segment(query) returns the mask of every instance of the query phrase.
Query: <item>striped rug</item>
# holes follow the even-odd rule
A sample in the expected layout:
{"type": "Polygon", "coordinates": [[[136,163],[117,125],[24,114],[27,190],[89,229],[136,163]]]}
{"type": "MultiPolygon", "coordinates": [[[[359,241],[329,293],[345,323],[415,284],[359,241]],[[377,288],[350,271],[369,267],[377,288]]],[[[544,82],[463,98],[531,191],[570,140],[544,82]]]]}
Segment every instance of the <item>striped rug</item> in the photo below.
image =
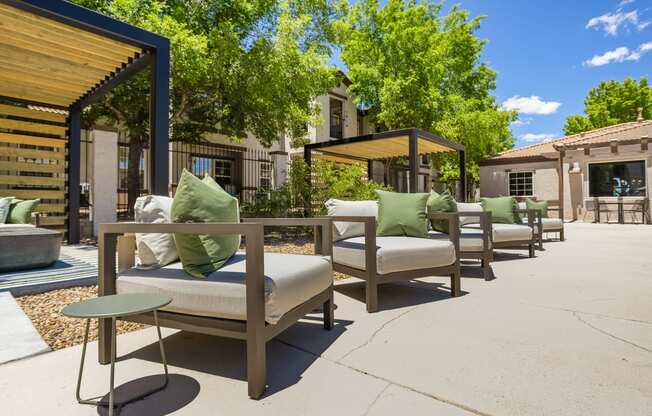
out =
{"type": "Polygon", "coordinates": [[[97,270],[98,252],[95,246],[74,245],[72,246],[62,246],[60,258],[56,263],[49,267],[36,269],[4,273],[0,273],[0,292],[9,291],[14,295],[20,295],[32,293],[37,293],[49,290],[80,285],[95,284],[97,280],[97,270]]]}

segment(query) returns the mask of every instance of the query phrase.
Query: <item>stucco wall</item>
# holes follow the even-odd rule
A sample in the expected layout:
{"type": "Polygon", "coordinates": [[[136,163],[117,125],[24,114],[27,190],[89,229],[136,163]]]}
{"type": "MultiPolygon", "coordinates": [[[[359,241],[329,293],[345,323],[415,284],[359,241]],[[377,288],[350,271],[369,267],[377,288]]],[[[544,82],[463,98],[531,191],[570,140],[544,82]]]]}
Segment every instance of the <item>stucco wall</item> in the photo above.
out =
{"type": "Polygon", "coordinates": [[[533,196],[540,200],[558,200],[558,184],[557,161],[552,159],[551,161],[527,163],[528,164],[509,164],[486,166],[480,166],[480,196],[487,197],[491,197],[508,195],[508,172],[533,172],[533,196]]]}
{"type": "MultiPolygon", "coordinates": [[[[650,185],[652,181],[652,149],[642,152],[640,144],[619,146],[617,153],[612,153],[610,147],[593,148],[588,156],[581,150],[567,151],[564,161],[564,219],[569,220],[594,221],[593,197],[589,194],[589,165],[593,163],[644,160],[646,168],[646,194],[650,200],[650,185]]],[[[549,162],[538,162],[484,166],[480,166],[480,195],[490,197],[508,194],[508,172],[530,171],[534,173],[534,183],[533,196],[542,200],[558,200],[558,186],[557,159],[549,162]]],[[[610,219],[615,220],[617,205],[607,208],[615,213],[611,213],[610,219]]],[[[616,202],[617,198],[602,197],[599,199],[607,201],[612,200],[616,202]]],[[[631,223],[632,217],[628,214],[626,221],[631,223]]],[[[637,198],[624,198],[625,202],[637,198]]]]}

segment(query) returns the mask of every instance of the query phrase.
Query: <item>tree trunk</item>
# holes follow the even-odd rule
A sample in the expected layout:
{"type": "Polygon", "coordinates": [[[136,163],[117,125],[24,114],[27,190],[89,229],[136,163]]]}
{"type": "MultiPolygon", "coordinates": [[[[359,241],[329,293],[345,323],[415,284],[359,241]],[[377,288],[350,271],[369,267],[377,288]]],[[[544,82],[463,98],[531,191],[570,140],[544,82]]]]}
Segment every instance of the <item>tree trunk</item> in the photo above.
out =
{"type": "Polygon", "coordinates": [[[127,182],[128,204],[128,214],[130,218],[133,218],[134,212],[134,207],[136,200],[140,195],[141,186],[140,175],[140,164],[143,147],[143,142],[138,138],[131,138],[129,144],[128,161],[127,182]]]}

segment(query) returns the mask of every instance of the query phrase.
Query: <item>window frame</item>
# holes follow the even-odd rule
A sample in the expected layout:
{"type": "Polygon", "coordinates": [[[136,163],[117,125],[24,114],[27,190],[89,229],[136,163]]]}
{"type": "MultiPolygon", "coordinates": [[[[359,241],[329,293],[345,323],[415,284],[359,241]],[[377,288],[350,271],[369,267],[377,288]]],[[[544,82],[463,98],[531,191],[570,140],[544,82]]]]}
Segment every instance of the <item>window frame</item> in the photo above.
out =
{"type": "Polygon", "coordinates": [[[259,188],[269,190],[273,189],[273,165],[271,161],[260,161],[259,168],[260,173],[259,176],[259,188]],[[267,180],[270,182],[267,186],[263,184],[263,180],[267,180]],[[267,172],[268,176],[263,175],[263,172],[267,172]]]}
{"type": "Polygon", "coordinates": [[[535,171],[529,170],[521,170],[517,171],[511,171],[507,172],[507,195],[511,197],[535,197],[535,185],[534,187],[535,181],[534,182],[535,175],[535,171]],[[531,193],[527,194],[512,194],[511,179],[512,174],[518,175],[519,174],[529,174],[531,183],[531,193]]]}
{"type": "Polygon", "coordinates": [[[632,159],[627,159],[615,161],[610,161],[608,160],[587,162],[586,177],[586,195],[590,198],[648,198],[648,186],[647,173],[648,165],[646,159],[634,158],[632,159]],[[591,190],[591,167],[597,165],[603,165],[626,164],[629,163],[643,163],[644,195],[630,195],[612,196],[614,195],[606,196],[593,196],[591,190]]]}
{"type": "Polygon", "coordinates": [[[344,118],[345,120],[344,111],[344,101],[338,98],[333,97],[329,96],[329,138],[342,139],[344,136],[344,118]],[[333,124],[333,107],[332,103],[335,101],[340,104],[339,127],[339,136],[334,129],[334,126],[338,126],[333,124]],[[336,134],[333,134],[335,131],[336,134]]]}

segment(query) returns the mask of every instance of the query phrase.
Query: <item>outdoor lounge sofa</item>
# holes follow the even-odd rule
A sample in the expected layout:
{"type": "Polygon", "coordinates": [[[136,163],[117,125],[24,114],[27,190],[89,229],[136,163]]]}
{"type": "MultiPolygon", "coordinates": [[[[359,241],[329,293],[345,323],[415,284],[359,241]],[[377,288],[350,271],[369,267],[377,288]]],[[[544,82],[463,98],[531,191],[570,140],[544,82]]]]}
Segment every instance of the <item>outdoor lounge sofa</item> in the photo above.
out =
{"type": "MultiPolygon", "coordinates": [[[[512,224],[496,223],[490,220],[491,226],[491,242],[492,250],[503,248],[528,248],[529,257],[534,257],[535,245],[538,239],[535,230],[535,223],[539,223],[541,216],[537,211],[518,208],[514,209],[514,213],[528,216],[521,224],[516,223],[512,224]]],[[[460,222],[463,229],[480,232],[489,228],[481,222],[482,218],[477,217],[478,213],[483,211],[481,203],[458,203],[457,206],[460,212],[460,222]],[[476,216],[471,216],[472,212],[476,216]]],[[[488,223],[486,217],[484,224],[488,223]]]]}
{"type": "MultiPolygon", "coordinates": [[[[549,204],[547,211],[556,211],[558,214],[557,218],[546,218],[539,212],[539,216],[535,220],[535,233],[538,241],[539,249],[543,250],[543,234],[548,233],[558,233],[560,242],[565,240],[564,231],[564,224],[563,219],[559,218],[560,209],[558,201],[547,201],[549,204]],[[542,228],[543,232],[539,232],[542,228]],[[550,206],[555,204],[557,206],[550,206]]],[[[519,209],[526,209],[526,204],[523,202],[519,202],[519,209]]],[[[527,218],[523,218],[523,222],[527,224],[527,218]]],[[[541,200],[536,202],[542,202],[541,200]]]]}
{"type": "Polygon", "coordinates": [[[378,286],[382,284],[431,276],[451,276],[451,296],[459,296],[461,292],[460,288],[459,225],[457,213],[438,213],[429,215],[431,219],[448,220],[451,231],[446,240],[400,236],[376,236],[376,218],[372,216],[345,216],[333,215],[328,217],[334,222],[364,223],[364,235],[345,238],[334,242],[332,248],[333,270],[365,280],[366,310],[371,313],[378,311],[378,286]]]}
{"type": "MultiPolygon", "coordinates": [[[[324,329],[331,329],[333,325],[333,287],[332,268],[329,256],[331,222],[327,219],[247,219],[242,223],[185,223],[143,224],[129,223],[101,224],[99,228],[99,296],[121,293],[148,292],[163,293],[173,298],[172,303],[158,312],[160,326],[201,333],[244,340],[246,344],[248,393],[251,398],[259,399],[266,389],[266,343],[314,309],[323,309],[324,329]],[[134,267],[135,233],[241,234],[246,241],[246,250],[235,255],[222,268],[203,279],[190,278],[182,269],[179,263],[148,270],[134,267]],[[264,225],[269,226],[314,226],[320,239],[315,246],[320,255],[299,255],[264,252],[264,225]],[[118,274],[116,270],[116,248],[118,248],[118,274]]],[[[111,320],[99,319],[99,361],[103,364],[109,363],[111,354],[110,340],[111,320]]],[[[120,318],[124,320],[154,325],[154,316],[148,313],[120,318]]]]}

